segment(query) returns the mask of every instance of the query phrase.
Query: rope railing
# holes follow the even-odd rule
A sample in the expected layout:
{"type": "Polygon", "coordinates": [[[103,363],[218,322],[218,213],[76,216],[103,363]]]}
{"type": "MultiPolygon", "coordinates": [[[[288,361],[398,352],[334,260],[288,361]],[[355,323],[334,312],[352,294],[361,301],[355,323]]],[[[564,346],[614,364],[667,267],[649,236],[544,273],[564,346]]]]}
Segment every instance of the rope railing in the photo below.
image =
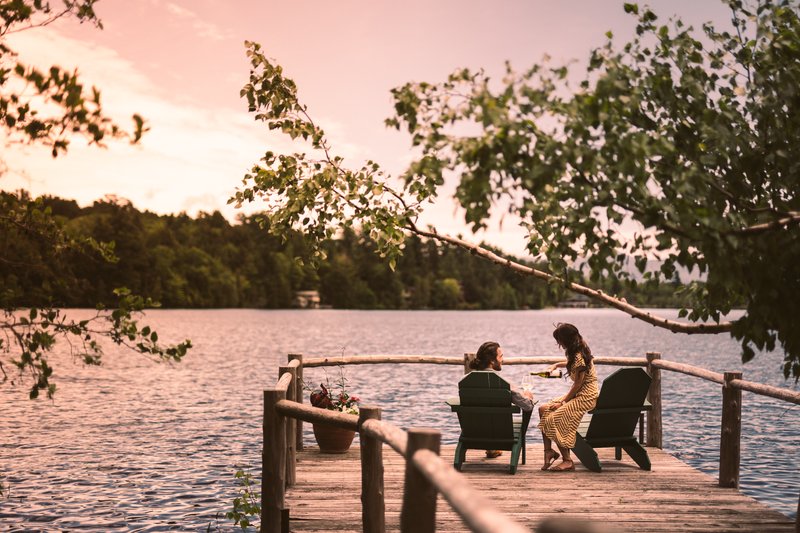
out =
{"type": "MultiPolygon", "coordinates": [[[[290,354],[288,365],[280,367],[275,389],[264,390],[264,447],[262,459],[262,480],[266,480],[262,489],[262,532],[281,532],[281,524],[288,524],[288,511],[285,507],[285,489],[295,483],[296,450],[302,449],[302,422],[318,423],[358,431],[361,436],[362,474],[362,514],[365,532],[385,532],[382,448],[384,443],[406,459],[406,474],[401,525],[401,532],[435,531],[435,496],[440,493],[472,531],[483,533],[520,532],[528,530],[488,504],[478,491],[471,487],[464,476],[439,457],[440,432],[431,430],[415,429],[403,430],[380,419],[380,408],[362,406],[360,417],[303,405],[302,380],[304,368],[346,365],[383,364],[438,364],[462,366],[467,373],[470,353],[462,357],[415,355],[364,355],[305,358],[300,354],[290,354]]],[[[662,448],[661,387],[661,371],[665,370],[692,376],[722,385],[723,403],[720,446],[720,487],[738,487],[739,481],[742,390],[800,405],[800,392],[744,380],[740,372],[717,373],[700,367],[661,359],[659,352],[648,352],[645,357],[594,357],[594,363],[602,365],[646,367],[652,379],[648,399],[652,407],[647,413],[647,445],[662,448]]],[[[563,357],[541,356],[518,356],[506,358],[503,365],[527,365],[548,364],[563,361],[563,357]]],[[[797,519],[797,528],[800,533],[800,513],[797,519]]]]}

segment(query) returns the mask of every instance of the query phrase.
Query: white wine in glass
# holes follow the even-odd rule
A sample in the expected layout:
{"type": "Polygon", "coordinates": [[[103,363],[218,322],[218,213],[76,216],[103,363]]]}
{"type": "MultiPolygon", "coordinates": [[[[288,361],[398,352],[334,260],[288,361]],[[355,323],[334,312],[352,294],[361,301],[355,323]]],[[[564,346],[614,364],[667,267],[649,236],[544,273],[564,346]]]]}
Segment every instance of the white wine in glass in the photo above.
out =
{"type": "Polygon", "coordinates": [[[521,384],[523,391],[527,392],[532,391],[533,387],[533,383],[530,375],[527,375],[522,378],[522,382],[521,384]]]}

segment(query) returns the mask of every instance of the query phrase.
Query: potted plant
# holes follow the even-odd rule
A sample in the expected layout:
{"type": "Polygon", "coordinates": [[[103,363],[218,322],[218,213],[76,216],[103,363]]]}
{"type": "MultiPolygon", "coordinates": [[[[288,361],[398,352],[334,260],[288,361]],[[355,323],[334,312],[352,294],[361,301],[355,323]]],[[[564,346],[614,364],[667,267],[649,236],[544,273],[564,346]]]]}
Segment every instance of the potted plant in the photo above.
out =
{"type": "MultiPolygon", "coordinates": [[[[311,391],[310,400],[312,406],[319,408],[351,414],[358,415],[359,411],[358,404],[360,400],[357,396],[349,394],[346,389],[347,380],[340,366],[340,378],[333,387],[326,373],[325,383],[320,383],[319,388],[311,391]]],[[[320,423],[313,423],[314,435],[322,453],[344,453],[348,451],[355,435],[355,431],[320,423]]]]}

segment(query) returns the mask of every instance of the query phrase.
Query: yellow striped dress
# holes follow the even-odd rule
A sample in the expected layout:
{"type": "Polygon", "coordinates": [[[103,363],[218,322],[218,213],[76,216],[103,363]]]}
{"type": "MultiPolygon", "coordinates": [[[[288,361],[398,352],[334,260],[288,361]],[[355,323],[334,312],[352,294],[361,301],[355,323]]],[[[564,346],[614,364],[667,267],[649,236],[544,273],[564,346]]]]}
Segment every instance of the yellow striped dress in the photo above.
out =
{"type": "MultiPolygon", "coordinates": [[[[573,398],[554,411],[548,411],[542,414],[538,427],[542,430],[543,434],[564,448],[572,448],[575,444],[576,431],[582,418],[587,412],[595,407],[599,392],[596,374],[594,365],[590,365],[581,388],[573,398]]],[[[572,371],[569,375],[574,383],[579,369],[586,367],[582,354],[578,353],[572,371]]],[[[562,401],[566,394],[550,401],[552,402],[562,401]]]]}

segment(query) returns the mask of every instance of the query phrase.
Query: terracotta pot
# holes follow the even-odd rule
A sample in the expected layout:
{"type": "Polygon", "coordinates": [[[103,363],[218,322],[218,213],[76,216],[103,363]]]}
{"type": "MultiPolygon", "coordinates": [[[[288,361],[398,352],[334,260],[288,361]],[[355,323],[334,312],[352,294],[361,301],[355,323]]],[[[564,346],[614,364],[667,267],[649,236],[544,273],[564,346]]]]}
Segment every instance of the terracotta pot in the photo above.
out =
{"type": "Polygon", "coordinates": [[[322,453],[339,454],[345,453],[349,450],[355,435],[355,431],[336,427],[324,424],[319,424],[313,423],[313,429],[316,440],[322,453]]]}

